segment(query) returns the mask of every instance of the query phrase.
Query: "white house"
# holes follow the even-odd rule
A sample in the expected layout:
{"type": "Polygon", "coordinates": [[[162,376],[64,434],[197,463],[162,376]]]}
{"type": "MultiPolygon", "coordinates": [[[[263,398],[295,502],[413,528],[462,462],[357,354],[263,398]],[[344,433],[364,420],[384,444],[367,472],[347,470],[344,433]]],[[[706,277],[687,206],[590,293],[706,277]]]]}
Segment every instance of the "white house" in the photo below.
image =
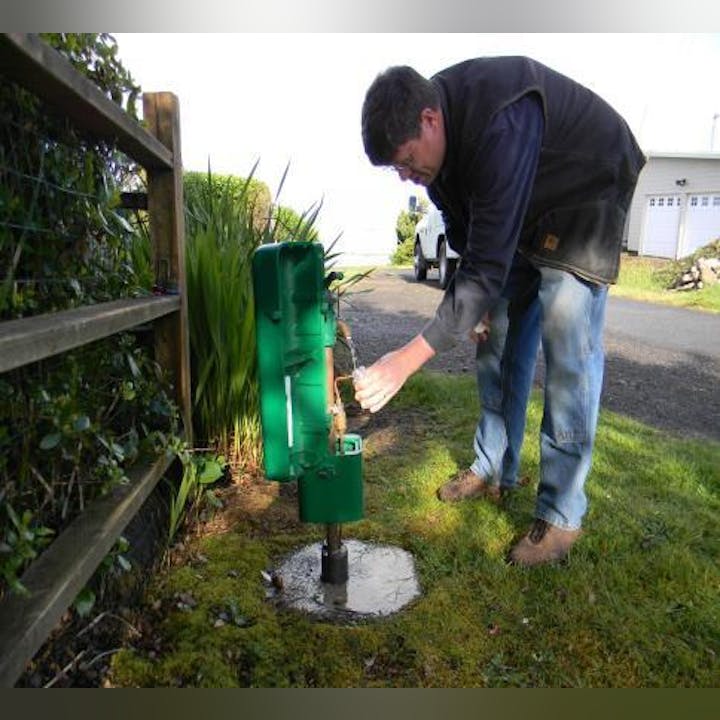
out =
{"type": "Polygon", "coordinates": [[[652,152],[647,154],[647,162],[640,175],[631,206],[626,231],[627,250],[638,254],[675,259],[687,256],[697,249],[720,236],[720,153],[703,153],[689,154],[652,152]]]}

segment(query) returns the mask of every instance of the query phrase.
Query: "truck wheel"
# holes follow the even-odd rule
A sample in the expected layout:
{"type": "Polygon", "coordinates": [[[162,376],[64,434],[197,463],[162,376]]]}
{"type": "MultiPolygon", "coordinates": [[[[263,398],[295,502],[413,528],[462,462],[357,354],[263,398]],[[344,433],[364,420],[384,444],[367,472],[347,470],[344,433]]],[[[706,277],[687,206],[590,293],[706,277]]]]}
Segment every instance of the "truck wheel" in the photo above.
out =
{"type": "Polygon", "coordinates": [[[426,279],[427,275],[427,264],[423,256],[422,249],[420,243],[416,242],[414,249],[414,276],[417,281],[422,281],[426,279]]]}
{"type": "Polygon", "coordinates": [[[456,265],[456,261],[447,258],[447,249],[445,240],[441,240],[438,250],[439,286],[443,289],[447,287],[455,271],[456,265]]]}

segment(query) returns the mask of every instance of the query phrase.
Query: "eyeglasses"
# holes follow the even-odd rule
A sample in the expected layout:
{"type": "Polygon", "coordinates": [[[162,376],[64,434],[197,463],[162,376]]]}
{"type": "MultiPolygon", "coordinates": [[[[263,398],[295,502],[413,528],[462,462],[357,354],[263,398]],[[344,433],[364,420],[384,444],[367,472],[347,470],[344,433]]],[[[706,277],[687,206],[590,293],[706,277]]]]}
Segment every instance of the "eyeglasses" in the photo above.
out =
{"type": "Polygon", "coordinates": [[[399,173],[406,171],[412,171],[415,163],[414,156],[412,152],[407,155],[407,157],[402,160],[392,164],[389,167],[393,170],[399,173]]]}

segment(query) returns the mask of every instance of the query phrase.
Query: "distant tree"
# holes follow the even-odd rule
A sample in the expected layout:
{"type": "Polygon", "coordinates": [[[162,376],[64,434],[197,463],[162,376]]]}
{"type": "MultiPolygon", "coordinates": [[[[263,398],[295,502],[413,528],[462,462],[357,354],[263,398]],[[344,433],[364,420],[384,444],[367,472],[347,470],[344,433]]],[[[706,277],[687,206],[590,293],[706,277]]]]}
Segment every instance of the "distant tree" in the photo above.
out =
{"type": "Polygon", "coordinates": [[[397,246],[391,258],[392,265],[405,265],[412,262],[413,257],[415,230],[417,223],[427,211],[428,203],[426,199],[422,199],[417,203],[415,211],[404,210],[399,213],[396,223],[396,230],[397,246]]]}
{"type": "Polygon", "coordinates": [[[415,227],[417,223],[427,211],[428,203],[426,199],[420,199],[416,207],[416,211],[403,210],[399,213],[396,223],[396,229],[397,245],[401,244],[409,239],[414,238],[415,227]]]}

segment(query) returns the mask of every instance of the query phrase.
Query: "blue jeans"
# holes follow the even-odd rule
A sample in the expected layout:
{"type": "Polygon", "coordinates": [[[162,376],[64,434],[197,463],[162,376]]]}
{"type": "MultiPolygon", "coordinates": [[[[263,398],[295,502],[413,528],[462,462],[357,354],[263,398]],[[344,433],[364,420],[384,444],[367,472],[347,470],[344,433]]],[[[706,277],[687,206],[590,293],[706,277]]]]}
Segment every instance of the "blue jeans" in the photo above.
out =
{"type": "Polygon", "coordinates": [[[472,471],[508,489],[516,484],[528,401],[534,375],[538,344],[541,337],[546,366],[544,408],[540,434],[540,475],[535,516],[563,529],[578,529],[588,506],[584,486],[590,469],[602,387],[604,363],[603,332],[607,287],[591,284],[565,271],[548,267],[525,270],[524,281],[499,302],[492,312],[490,339],[477,347],[477,377],[483,410],[474,438],[475,460],[471,467],[472,471]]]}

